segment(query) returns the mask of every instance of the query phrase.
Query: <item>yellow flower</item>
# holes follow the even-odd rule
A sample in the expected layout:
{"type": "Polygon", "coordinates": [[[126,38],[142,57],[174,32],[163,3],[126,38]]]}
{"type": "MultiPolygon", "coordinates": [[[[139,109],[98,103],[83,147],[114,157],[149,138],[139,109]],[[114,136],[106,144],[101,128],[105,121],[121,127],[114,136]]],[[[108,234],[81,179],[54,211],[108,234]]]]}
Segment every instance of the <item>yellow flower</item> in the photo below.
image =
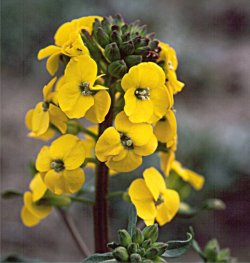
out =
{"type": "Polygon", "coordinates": [[[56,76],[43,89],[44,101],[37,104],[35,109],[28,111],[26,115],[26,125],[31,131],[27,136],[39,138],[47,140],[54,136],[54,130],[50,128],[50,123],[60,130],[60,132],[64,134],[67,129],[67,121],[68,121],[67,117],[60,108],[51,103],[55,94],[56,93],[51,91],[56,80],[56,76]]]}
{"type": "Polygon", "coordinates": [[[166,143],[166,146],[169,147],[173,144],[177,135],[177,124],[174,112],[172,110],[168,110],[164,116],[156,123],[154,129],[154,133],[159,141],[163,143],[166,143]]]}
{"type": "Polygon", "coordinates": [[[169,47],[169,45],[161,42],[158,44],[161,46],[161,50],[159,59],[156,61],[159,63],[164,62],[164,64],[163,66],[166,77],[166,84],[169,89],[170,90],[171,90],[173,94],[177,94],[176,93],[181,91],[185,84],[177,80],[177,77],[175,72],[177,68],[178,64],[177,57],[176,59],[176,54],[173,48],[169,47]]]}
{"type": "Polygon", "coordinates": [[[155,219],[161,225],[163,225],[172,220],[172,219],[176,214],[178,210],[180,201],[179,195],[175,190],[167,189],[163,178],[159,172],[154,168],[152,167],[145,170],[143,174],[144,179],[138,179],[134,180],[129,188],[128,192],[132,201],[137,209],[138,216],[144,220],[146,225],[150,225],[153,224],[155,219]]]}
{"type": "Polygon", "coordinates": [[[175,160],[175,155],[173,151],[168,152],[170,153],[161,153],[161,167],[164,172],[165,176],[169,176],[170,171],[173,171],[185,181],[191,184],[195,189],[196,190],[200,190],[203,186],[205,181],[204,177],[200,175],[195,172],[188,169],[182,167],[181,163],[175,160]]]}
{"type": "Polygon", "coordinates": [[[31,227],[37,225],[40,221],[42,219],[48,216],[52,210],[52,206],[50,205],[37,205],[37,203],[36,202],[40,200],[44,195],[47,189],[47,188],[42,179],[39,173],[37,173],[30,183],[30,188],[32,192],[25,192],[24,197],[24,205],[21,211],[21,218],[25,226],[31,227]]]}
{"type": "Polygon", "coordinates": [[[125,100],[125,105],[124,110],[130,121],[134,123],[146,122],[151,123],[155,122],[162,118],[168,109],[172,106],[173,100],[170,93],[165,85],[165,75],[163,71],[159,66],[151,62],[146,63],[142,63],[136,66],[132,67],[129,71],[123,78],[121,83],[122,87],[125,92],[124,98],[125,100]]]}
{"type": "Polygon", "coordinates": [[[97,157],[101,162],[105,162],[108,167],[118,172],[128,172],[133,170],[140,166],[142,162],[142,156],[146,156],[152,154],[156,149],[158,144],[151,125],[147,123],[143,123],[135,124],[130,121],[124,112],[120,112],[116,117],[115,122],[115,127],[117,128],[111,127],[107,128],[104,132],[99,138],[96,145],[95,152],[97,157]]]}
{"type": "Polygon", "coordinates": [[[78,19],[73,20],[70,22],[65,23],[59,27],[55,35],[55,45],[51,45],[45,48],[40,50],[38,54],[38,59],[40,60],[46,57],[49,57],[47,64],[47,69],[52,76],[56,73],[59,67],[59,57],[63,54],[69,57],[80,56],[78,55],[90,54],[87,48],[84,44],[81,38],[80,33],[82,29],[87,29],[91,35],[92,29],[92,25],[95,19],[95,18],[102,19],[101,17],[95,16],[88,16],[90,17],[85,17],[78,19]]]}
{"type": "Polygon", "coordinates": [[[45,184],[51,192],[59,195],[66,193],[73,193],[79,190],[84,182],[85,178],[84,171],[80,167],[83,163],[85,159],[85,149],[82,141],[81,141],[74,135],[67,134],[62,136],[53,142],[50,147],[46,146],[43,147],[38,155],[36,162],[36,168],[42,175],[45,184]]]}
{"type": "Polygon", "coordinates": [[[110,107],[111,101],[109,94],[104,86],[98,85],[94,86],[95,81],[100,76],[97,76],[97,66],[96,62],[87,55],[73,58],[68,64],[65,71],[65,83],[58,92],[58,98],[59,104],[61,108],[66,114],[70,118],[80,118],[84,116],[90,121],[94,123],[99,123],[103,122],[108,112],[110,107]]]}

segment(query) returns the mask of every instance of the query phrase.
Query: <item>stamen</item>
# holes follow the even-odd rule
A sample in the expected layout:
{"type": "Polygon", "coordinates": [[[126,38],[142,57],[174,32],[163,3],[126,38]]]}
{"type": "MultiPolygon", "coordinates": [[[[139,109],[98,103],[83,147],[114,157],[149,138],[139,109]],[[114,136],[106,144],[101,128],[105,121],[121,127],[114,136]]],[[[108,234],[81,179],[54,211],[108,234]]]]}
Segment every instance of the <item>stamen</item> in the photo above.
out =
{"type": "Polygon", "coordinates": [[[158,198],[156,202],[155,200],[155,206],[157,206],[165,202],[165,200],[162,196],[162,193],[161,195],[160,193],[158,198]]]}
{"type": "Polygon", "coordinates": [[[132,148],[133,148],[133,141],[131,140],[131,136],[127,136],[120,132],[120,134],[121,142],[125,149],[132,148]]]}
{"type": "Polygon", "coordinates": [[[53,171],[59,172],[65,169],[65,167],[63,161],[56,159],[55,160],[51,162],[51,168],[55,170],[53,171]]]}
{"type": "Polygon", "coordinates": [[[145,101],[143,100],[148,100],[149,102],[150,98],[149,99],[150,94],[149,92],[150,88],[148,87],[143,89],[141,88],[136,89],[135,94],[135,96],[139,99],[145,101]]]}

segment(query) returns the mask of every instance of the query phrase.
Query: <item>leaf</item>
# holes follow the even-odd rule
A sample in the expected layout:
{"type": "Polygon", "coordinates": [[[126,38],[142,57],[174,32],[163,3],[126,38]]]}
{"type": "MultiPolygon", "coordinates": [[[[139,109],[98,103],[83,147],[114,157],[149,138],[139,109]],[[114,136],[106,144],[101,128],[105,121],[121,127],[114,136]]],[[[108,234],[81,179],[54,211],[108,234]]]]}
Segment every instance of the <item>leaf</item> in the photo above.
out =
{"type": "Polygon", "coordinates": [[[129,208],[129,210],[128,217],[129,215],[128,228],[128,232],[132,238],[132,236],[133,232],[136,226],[137,218],[137,211],[135,206],[132,202],[129,208]]]}
{"type": "Polygon", "coordinates": [[[109,263],[113,262],[117,262],[112,260],[114,259],[114,258],[112,253],[110,252],[102,254],[95,254],[89,257],[82,261],[82,263],[91,263],[106,262],[106,263],[111,262],[109,263]]]}
{"type": "Polygon", "coordinates": [[[2,192],[1,195],[3,199],[10,199],[18,197],[22,197],[23,195],[23,193],[15,190],[6,190],[2,192]]]}
{"type": "Polygon", "coordinates": [[[189,233],[187,233],[187,237],[188,239],[184,241],[169,241],[167,242],[168,246],[168,249],[161,255],[162,257],[171,258],[176,258],[181,256],[187,252],[191,244],[193,236],[189,233]]]}
{"type": "Polygon", "coordinates": [[[9,255],[8,255],[4,257],[2,257],[0,262],[4,263],[5,262],[30,262],[39,263],[43,263],[44,261],[38,259],[34,259],[28,258],[15,254],[11,254],[9,255]]]}

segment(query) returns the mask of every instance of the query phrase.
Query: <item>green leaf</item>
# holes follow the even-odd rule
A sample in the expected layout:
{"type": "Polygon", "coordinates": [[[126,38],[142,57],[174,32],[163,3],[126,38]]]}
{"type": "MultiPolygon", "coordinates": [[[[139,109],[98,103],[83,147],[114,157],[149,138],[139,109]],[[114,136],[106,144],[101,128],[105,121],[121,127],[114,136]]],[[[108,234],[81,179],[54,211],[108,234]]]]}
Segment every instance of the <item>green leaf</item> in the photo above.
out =
{"type": "Polygon", "coordinates": [[[187,233],[187,237],[188,239],[184,241],[169,241],[167,242],[168,246],[168,249],[161,255],[162,257],[171,258],[176,258],[181,256],[187,252],[191,244],[192,238],[193,238],[191,234],[189,233],[187,233]]]}
{"type": "Polygon", "coordinates": [[[114,258],[112,253],[110,252],[102,254],[95,254],[89,257],[82,261],[82,263],[91,263],[106,262],[106,263],[111,262],[117,262],[112,260],[114,259],[114,258]]]}
{"type": "Polygon", "coordinates": [[[15,190],[4,190],[1,194],[2,198],[5,199],[10,199],[18,197],[22,197],[23,195],[23,193],[15,190]]]}
{"type": "Polygon", "coordinates": [[[128,232],[132,238],[132,236],[133,232],[136,226],[137,218],[137,210],[134,204],[132,202],[129,208],[129,212],[128,217],[129,215],[128,228],[128,232]]]}
{"type": "Polygon", "coordinates": [[[28,258],[15,254],[11,254],[9,255],[8,255],[4,257],[2,257],[0,262],[4,263],[5,262],[30,262],[39,263],[43,263],[44,261],[38,259],[34,259],[28,258]]]}

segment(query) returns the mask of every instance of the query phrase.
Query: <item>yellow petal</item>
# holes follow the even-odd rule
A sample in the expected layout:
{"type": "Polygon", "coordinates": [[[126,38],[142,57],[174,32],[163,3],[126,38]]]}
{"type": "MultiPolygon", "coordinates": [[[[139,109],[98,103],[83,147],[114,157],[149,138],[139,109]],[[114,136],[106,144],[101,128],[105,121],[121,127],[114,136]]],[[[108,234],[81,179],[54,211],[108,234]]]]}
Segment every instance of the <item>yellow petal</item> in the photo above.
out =
{"type": "Polygon", "coordinates": [[[58,128],[61,132],[63,135],[66,132],[67,128],[67,123],[68,119],[64,112],[58,107],[53,105],[54,104],[50,104],[49,112],[50,118],[50,122],[58,128]]]}
{"type": "Polygon", "coordinates": [[[40,135],[46,132],[49,127],[49,115],[48,111],[44,111],[42,106],[43,102],[39,102],[41,103],[38,103],[33,113],[32,122],[32,129],[35,134],[40,135]]]}
{"type": "Polygon", "coordinates": [[[155,152],[156,149],[158,145],[158,142],[156,137],[153,133],[150,139],[145,145],[139,146],[134,146],[134,153],[135,153],[142,156],[147,156],[155,152]]]}
{"type": "Polygon", "coordinates": [[[48,128],[48,129],[44,134],[38,135],[36,133],[32,132],[31,131],[28,135],[28,137],[40,139],[47,141],[51,139],[55,134],[55,130],[54,130],[50,128],[48,128]]]}
{"type": "Polygon", "coordinates": [[[21,218],[24,225],[28,227],[32,227],[36,225],[40,222],[40,219],[31,213],[29,211],[24,205],[21,211],[21,218]]]}
{"type": "Polygon", "coordinates": [[[73,30],[75,28],[72,28],[72,22],[67,22],[65,23],[59,27],[54,37],[55,41],[55,43],[57,46],[61,46],[61,48],[66,41],[67,43],[70,34],[73,30]]]}
{"type": "Polygon", "coordinates": [[[73,170],[81,166],[85,159],[85,150],[83,142],[80,140],[75,136],[70,134],[67,134],[62,136],[53,142],[49,150],[50,158],[51,156],[52,160],[58,159],[64,162],[65,168],[68,170],[73,170]]]}
{"type": "Polygon", "coordinates": [[[59,91],[61,87],[65,84],[65,76],[64,75],[62,76],[58,79],[56,84],[55,87],[55,91],[59,91]]]}
{"type": "Polygon", "coordinates": [[[50,102],[50,100],[48,98],[49,94],[52,92],[53,86],[56,81],[57,77],[55,77],[46,85],[45,85],[43,89],[44,101],[50,102]]]}
{"type": "Polygon", "coordinates": [[[77,57],[73,57],[68,64],[65,70],[65,83],[72,82],[76,82],[77,84],[81,84],[85,82],[91,83],[90,84],[91,88],[92,87],[96,79],[97,73],[97,65],[95,61],[87,55],[77,57]]]}
{"type": "Polygon", "coordinates": [[[154,128],[154,133],[159,141],[165,143],[167,143],[173,141],[176,136],[177,130],[177,124],[175,116],[172,110],[168,110],[164,117],[157,122],[154,128]]]}
{"type": "Polygon", "coordinates": [[[51,168],[51,162],[53,161],[50,156],[49,152],[49,148],[48,146],[44,146],[39,153],[36,162],[36,169],[40,172],[46,172],[50,170],[51,168]]]}
{"type": "Polygon", "coordinates": [[[118,172],[129,172],[135,169],[141,165],[142,161],[142,157],[134,153],[133,150],[126,150],[127,152],[127,154],[122,160],[118,161],[113,161],[113,159],[112,158],[107,161],[106,164],[109,168],[118,172]]]}
{"type": "Polygon", "coordinates": [[[48,58],[47,62],[46,67],[48,71],[52,76],[58,71],[59,65],[59,60],[60,56],[62,53],[63,52],[59,51],[55,53],[48,58]]]}
{"type": "Polygon", "coordinates": [[[157,214],[156,219],[160,226],[161,226],[168,222],[172,220],[172,219],[176,214],[178,210],[179,206],[180,200],[178,193],[176,191],[168,189],[163,195],[164,201],[165,199],[164,203],[158,206],[157,207],[157,214]]]}
{"type": "Polygon", "coordinates": [[[38,59],[40,60],[46,57],[50,56],[55,53],[59,52],[61,49],[62,48],[52,45],[49,46],[40,50],[38,54],[38,59]]]}
{"type": "Polygon", "coordinates": [[[29,212],[40,219],[42,219],[49,215],[49,214],[52,210],[52,206],[48,205],[37,205],[33,202],[32,201],[32,193],[30,192],[25,192],[24,197],[24,202],[25,206],[29,212]]]}
{"type": "Polygon", "coordinates": [[[124,147],[122,146],[120,138],[120,134],[116,130],[114,127],[108,127],[99,138],[96,144],[95,151],[96,157],[102,162],[103,162],[107,161],[110,156],[114,156],[118,154],[119,154],[119,152],[123,150],[124,147]]]}
{"type": "Polygon", "coordinates": [[[107,114],[110,108],[111,103],[111,99],[109,94],[107,91],[103,90],[102,90],[93,95],[94,101],[94,105],[88,109],[85,115],[86,118],[90,121],[94,123],[101,123],[104,121],[107,114]]]}
{"type": "Polygon", "coordinates": [[[154,199],[156,202],[160,194],[163,194],[166,190],[166,185],[164,180],[161,174],[153,167],[147,169],[143,172],[143,176],[145,180],[145,182],[148,188],[152,194],[154,198],[154,199]]]}
{"type": "Polygon", "coordinates": [[[88,17],[83,17],[78,19],[79,23],[79,28],[82,29],[83,29],[83,28],[88,30],[90,35],[91,35],[93,26],[93,24],[96,18],[100,20],[101,22],[103,18],[99,16],[86,16],[88,17]]]}
{"type": "Polygon", "coordinates": [[[32,130],[32,122],[34,111],[34,109],[29,110],[26,114],[25,121],[26,125],[29,130],[32,130]]]}
{"type": "Polygon", "coordinates": [[[31,190],[33,194],[32,195],[32,201],[35,202],[42,198],[44,195],[47,189],[47,188],[42,179],[40,173],[37,173],[30,183],[29,187],[31,190]]]}
{"type": "Polygon", "coordinates": [[[167,153],[163,153],[163,151],[160,155],[161,161],[161,168],[165,175],[166,176],[168,177],[169,175],[170,170],[173,162],[175,159],[175,155],[174,151],[171,150],[167,153]]]}
{"type": "Polygon", "coordinates": [[[132,202],[133,202],[136,207],[138,216],[142,218],[142,219],[151,220],[156,217],[156,208],[154,202],[153,196],[143,179],[137,179],[132,182],[132,183],[129,188],[128,192],[132,202]]]}
{"type": "Polygon", "coordinates": [[[49,189],[52,192],[59,195],[62,194],[71,194],[77,192],[81,187],[85,181],[85,176],[84,171],[80,168],[78,168],[74,170],[66,170],[66,169],[58,173],[53,170],[50,170],[45,176],[44,181],[46,185],[49,189]]]}

